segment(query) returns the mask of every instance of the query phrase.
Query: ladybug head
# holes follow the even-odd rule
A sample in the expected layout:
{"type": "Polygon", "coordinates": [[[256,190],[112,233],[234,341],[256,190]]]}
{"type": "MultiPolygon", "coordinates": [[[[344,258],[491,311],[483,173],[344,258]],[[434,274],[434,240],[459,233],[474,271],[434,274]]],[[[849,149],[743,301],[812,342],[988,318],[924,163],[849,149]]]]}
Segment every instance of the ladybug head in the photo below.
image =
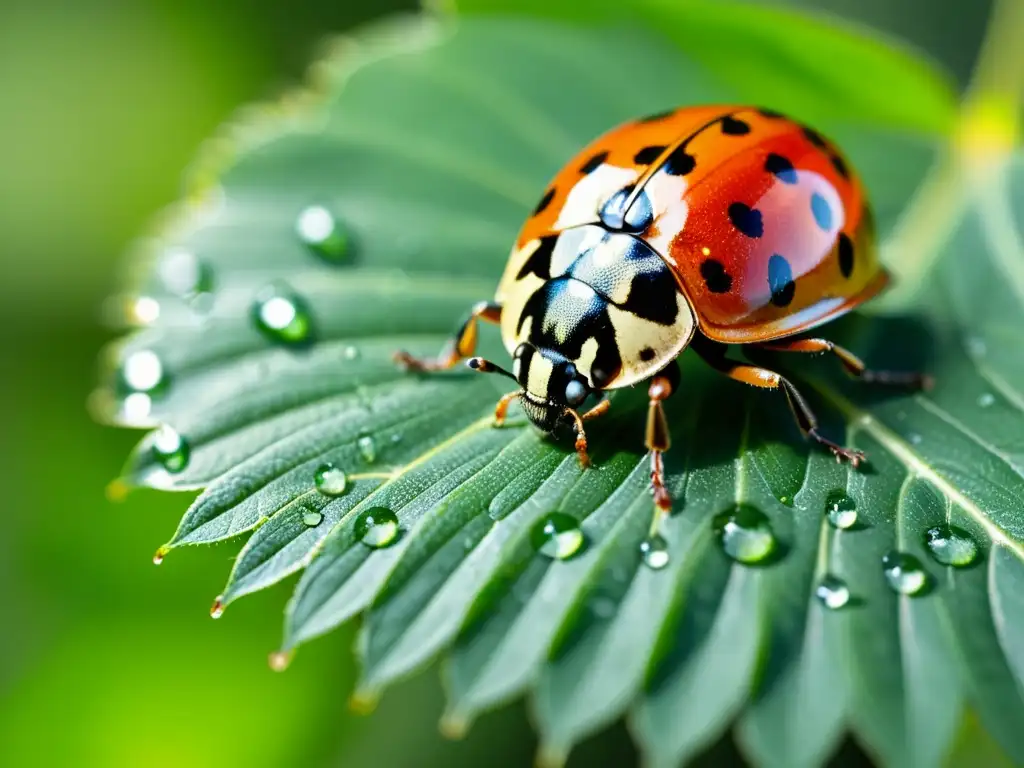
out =
{"type": "Polygon", "coordinates": [[[538,348],[527,342],[519,344],[514,353],[513,369],[510,373],[485,360],[474,358],[469,361],[469,366],[479,371],[500,373],[515,379],[522,388],[518,395],[523,410],[534,425],[545,432],[551,432],[561,425],[577,423],[578,417],[575,410],[593,392],[585,376],[579,373],[574,363],[553,350],[538,348]]]}

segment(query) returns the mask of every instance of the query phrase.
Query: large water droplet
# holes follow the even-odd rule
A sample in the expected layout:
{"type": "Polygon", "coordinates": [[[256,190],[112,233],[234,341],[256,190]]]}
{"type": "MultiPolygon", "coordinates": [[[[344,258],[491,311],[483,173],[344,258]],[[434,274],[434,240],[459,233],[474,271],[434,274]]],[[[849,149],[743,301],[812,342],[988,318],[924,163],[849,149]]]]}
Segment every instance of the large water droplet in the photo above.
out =
{"type": "Polygon", "coordinates": [[[648,567],[654,570],[659,570],[665,567],[670,562],[670,554],[668,545],[665,539],[658,534],[654,534],[643,541],[640,545],[640,549],[643,561],[648,567]]]}
{"type": "Polygon", "coordinates": [[[892,589],[898,593],[910,596],[918,594],[927,586],[928,576],[920,561],[912,555],[901,552],[893,551],[883,557],[883,571],[887,582],[892,589]]]}
{"type": "Polygon", "coordinates": [[[342,470],[329,463],[324,463],[316,471],[314,477],[315,484],[318,490],[325,495],[332,496],[337,496],[343,494],[347,490],[348,484],[347,474],[342,470]]]}
{"type": "Polygon", "coordinates": [[[987,408],[991,406],[995,403],[995,398],[993,394],[989,393],[984,393],[980,395],[977,401],[978,405],[983,408],[987,408]]]}
{"type": "Polygon", "coordinates": [[[368,463],[373,463],[377,458],[376,444],[372,436],[368,435],[361,435],[357,441],[357,446],[362,457],[368,463]]]}
{"type": "Polygon", "coordinates": [[[841,491],[834,491],[826,498],[825,511],[829,521],[834,528],[845,530],[856,524],[858,516],[854,500],[841,491]]]}
{"type": "Polygon", "coordinates": [[[371,507],[360,514],[355,521],[355,535],[366,545],[375,548],[387,547],[396,540],[399,529],[397,516],[390,509],[383,507],[371,507]]]}
{"type": "Polygon", "coordinates": [[[186,440],[175,430],[168,425],[164,425],[153,434],[151,446],[154,457],[168,472],[175,473],[180,472],[187,466],[190,454],[190,449],[186,440]]]}
{"type": "Polygon", "coordinates": [[[311,317],[305,304],[298,296],[282,285],[273,285],[260,292],[253,305],[252,312],[253,320],[261,332],[270,339],[287,344],[301,344],[309,339],[312,329],[311,317]]]}
{"type": "Polygon", "coordinates": [[[967,567],[976,561],[979,551],[978,544],[968,532],[955,526],[944,524],[928,529],[925,534],[925,543],[934,559],[944,565],[956,567],[967,567]]]}
{"type": "Polygon", "coordinates": [[[303,512],[302,519],[303,524],[308,527],[316,527],[323,521],[323,515],[318,511],[310,509],[307,509],[303,512]]]}
{"type": "Polygon", "coordinates": [[[553,559],[565,560],[571,557],[579,551],[584,543],[584,535],[576,518],[564,513],[556,512],[547,515],[536,522],[531,530],[530,536],[533,547],[539,552],[553,559]]]}
{"type": "Polygon", "coordinates": [[[149,349],[135,350],[125,357],[121,366],[121,378],[126,388],[131,392],[144,393],[152,393],[162,388],[165,382],[165,375],[162,362],[156,353],[149,349]]]}
{"type": "Polygon", "coordinates": [[[717,515],[713,521],[713,526],[723,550],[732,559],[745,564],[755,564],[762,563],[772,555],[775,550],[777,542],[767,517],[754,507],[740,503],[733,508],[717,515]]]}
{"type": "Polygon", "coordinates": [[[818,600],[826,607],[833,610],[841,608],[847,605],[850,600],[850,592],[845,582],[837,577],[826,574],[820,581],[816,587],[815,594],[818,600]]]}
{"type": "Polygon", "coordinates": [[[349,249],[349,238],[333,214],[323,206],[315,205],[308,207],[301,211],[296,222],[296,231],[301,241],[314,253],[328,261],[336,263],[346,260],[349,249]]]}

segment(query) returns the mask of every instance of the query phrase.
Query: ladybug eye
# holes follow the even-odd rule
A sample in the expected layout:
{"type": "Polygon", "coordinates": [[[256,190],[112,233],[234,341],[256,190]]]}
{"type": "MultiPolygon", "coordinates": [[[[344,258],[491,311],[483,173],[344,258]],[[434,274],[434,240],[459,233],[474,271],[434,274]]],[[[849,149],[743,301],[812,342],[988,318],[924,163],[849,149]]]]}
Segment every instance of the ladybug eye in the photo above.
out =
{"type": "Polygon", "coordinates": [[[568,383],[565,393],[566,402],[570,405],[574,406],[579,404],[587,397],[587,388],[580,380],[574,379],[568,383]]]}

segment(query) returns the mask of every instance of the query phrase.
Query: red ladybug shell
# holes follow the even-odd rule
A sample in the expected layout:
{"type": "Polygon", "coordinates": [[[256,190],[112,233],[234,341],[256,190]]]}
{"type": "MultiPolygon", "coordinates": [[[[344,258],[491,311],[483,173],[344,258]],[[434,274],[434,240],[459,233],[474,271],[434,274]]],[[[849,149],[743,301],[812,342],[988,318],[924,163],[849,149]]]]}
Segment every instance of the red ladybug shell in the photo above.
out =
{"type": "Polygon", "coordinates": [[[594,141],[558,173],[520,234],[499,297],[519,268],[517,257],[533,241],[586,223],[602,223],[602,208],[625,188],[629,190],[626,218],[645,206],[644,229],[632,233],[650,245],[671,267],[704,335],[729,344],[765,341],[804,331],[844,313],[876,294],[887,283],[887,274],[878,261],[873,229],[860,181],[837,148],[809,128],[771,112],[743,106],[687,107],[620,126],[594,141]]]}

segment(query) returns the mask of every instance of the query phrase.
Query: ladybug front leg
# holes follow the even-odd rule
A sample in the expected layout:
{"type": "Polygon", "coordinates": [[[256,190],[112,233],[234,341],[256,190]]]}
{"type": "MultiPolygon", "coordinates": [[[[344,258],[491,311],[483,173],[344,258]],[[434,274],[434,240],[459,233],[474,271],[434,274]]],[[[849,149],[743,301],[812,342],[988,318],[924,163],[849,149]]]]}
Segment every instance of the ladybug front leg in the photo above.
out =
{"type": "Polygon", "coordinates": [[[436,371],[451,369],[461,360],[473,355],[477,341],[478,318],[497,325],[500,321],[502,308],[500,304],[489,302],[480,302],[473,307],[469,315],[436,358],[421,358],[415,357],[404,351],[397,351],[394,355],[394,359],[408,370],[415,371],[436,371]]]}
{"type": "Polygon", "coordinates": [[[679,371],[677,364],[673,362],[670,366],[652,378],[649,387],[649,405],[645,433],[645,444],[651,455],[651,485],[654,497],[655,513],[651,527],[652,536],[657,532],[662,520],[671,512],[672,500],[665,484],[665,476],[663,455],[670,447],[670,436],[662,402],[671,395],[678,385],[679,371]]]}
{"type": "Polygon", "coordinates": [[[928,375],[915,372],[906,372],[875,370],[869,370],[858,357],[848,350],[828,340],[820,338],[808,339],[785,339],[753,345],[758,349],[769,351],[792,352],[810,354],[830,353],[837,357],[849,374],[865,382],[915,389],[930,389],[933,380],[928,375]]]}
{"type": "Polygon", "coordinates": [[[721,345],[707,343],[700,345],[691,343],[691,347],[711,366],[732,379],[757,387],[771,389],[781,389],[786,397],[792,412],[802,433],[808,438],[824,446],[835,455],[837,461],[848,460],[855,468],[865,457],[863,452],[842,447],[823,436],[818,430],[818,421],[805,399],[791,382],[780,374],[763,367],[736,362],[726,358],[721,345]]]}

